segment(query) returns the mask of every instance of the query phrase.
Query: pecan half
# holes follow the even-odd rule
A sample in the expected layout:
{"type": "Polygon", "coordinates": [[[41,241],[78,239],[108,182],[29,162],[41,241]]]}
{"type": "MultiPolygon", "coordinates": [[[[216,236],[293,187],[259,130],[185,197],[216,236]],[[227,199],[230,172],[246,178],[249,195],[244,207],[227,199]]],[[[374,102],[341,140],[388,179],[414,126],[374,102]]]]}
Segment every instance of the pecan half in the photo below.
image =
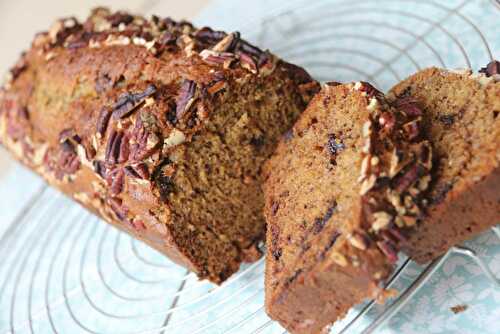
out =
{"type": "Polygon", "coordinates": [[[156,87],[151,84],[142,92],[138,93],[131,93],[129,92],[121,95],[117,102],[112,106],[112,114],[114,119],[121,119],[126,117],[139,108],[144,102],[146,98],[152,95],[156,92],[156,87]]]}

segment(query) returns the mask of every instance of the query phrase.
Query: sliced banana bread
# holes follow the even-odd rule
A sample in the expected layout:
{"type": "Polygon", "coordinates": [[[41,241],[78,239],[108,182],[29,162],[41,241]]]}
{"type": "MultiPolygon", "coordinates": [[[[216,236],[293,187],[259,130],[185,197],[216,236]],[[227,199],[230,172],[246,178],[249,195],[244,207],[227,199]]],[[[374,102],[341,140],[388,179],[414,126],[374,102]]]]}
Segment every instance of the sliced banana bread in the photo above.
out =
{"type": "Polygon", "coordinates": [[[432,164],[432,149],[420,131],[421,113],[416,106],[409,103],[395,107],[389,104],[381,93],[367,83],[360,82],[351,84],[329,84],[314,98],[291,131],[285,134],[276,152],[264,168],[268,251],[266,266],[266,310],[273,319],[277,320],[292,333],[318,333],[347,312],[350,307],[368,298],[385,296],[382,283],[392,271],[399,247],[407,238],[407,232],[421,217],[423,196],[429,183],[432,164]]]}
{"type": "Polygon", "coordinates": [[[0,140],[15,156],[54,185],[117,227],[130,233],[205,278],[218,283],[237,270],[241,261],[258,259],[256,244],[265,236],[265,223],[262,211],[264,200],[261,189],[261,166],[275,148],[278,138],[291,126],[319,86],[300,68],[284,62],[241,39],[237,31],[229,34],[207,28],[197,29],[187,22],[179,22],[154,16],[150,19],[97,8],[83,24],[72,18],[58,20],[49,30],[36,36],[30,49],[11,71],[11,77],[0,92],[0,140]]]}
{"type": "Polygon", "coordinates": [[[444,253],[452,246],[469,238],[500,222],[500,69],[500,62],[493,61],[479,73],[474,74],[470,71],[451,71],[435,68],[426,69],[417,73],[395,86],[389,95],[390,99],[406,102],[417,103],[424,113],[423,127],[434,147],[435,175],[431,184],[427,216],[411,235],[403,250],[418,262],[423,263],[444,253]]]}

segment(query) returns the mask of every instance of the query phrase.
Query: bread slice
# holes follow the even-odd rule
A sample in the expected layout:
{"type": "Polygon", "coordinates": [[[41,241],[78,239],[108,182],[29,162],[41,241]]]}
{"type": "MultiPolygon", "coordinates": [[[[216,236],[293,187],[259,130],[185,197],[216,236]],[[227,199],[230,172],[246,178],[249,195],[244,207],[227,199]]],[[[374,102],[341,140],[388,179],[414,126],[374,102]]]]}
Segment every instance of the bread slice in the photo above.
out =
{"type": "Polygon", "coordinates": [[[154,16],[150,19],[98,7],[83,24],[72,18],[58,20],[49,31],[36,35],[30,50],[23,55],[11,72],[12,76],[0,92],[0,138],[4,145],[20,160],[54,185],[117,227],[142,240],[204,278],[220,283],[237,270],[241,262],[259,257],[256,245],[265,235],[260,169],[275,147],[279,138],[295,121],[319,86],[303,69],[287,63],[241,39],[238,32],[226,33],[154,16]]]}
{"type": "Polygon", "coordinates": [[[383,297],[382,283],[392,271],[398,249],[406,239],[408,230],[420,219],[422,212],[422,199],[430,180],[432,149],[420,131],[421,112],[410,103],[397,108],[388,103],[383,95],[368,83],[359,82],[350,84],[329,84],[313,99],[292,130],[284,136],[276,152],[264,168],[267,230],[266,289],[266,309],[269,315],[293,333],[319,333],[323,328],[344,315],[350,307],[368,298],[383,297]]]}
{"type": "Polygon", "coordinates": [[[418,72],[392,88],[389,98],[417,103],[424,113],[424,129],[433,145],[435,162],[434,181],[431,185],[427,212],[427,216],[411,235],[403,250],[417,262],[424,263],[444,253],[452,246],[458,244],[471,237],[500,222],[500,88],[499,75],[500,63],[493,61],[481,72],[474,74],[470,71],[451,71],[435,68],[431,68],[418,72]]]}

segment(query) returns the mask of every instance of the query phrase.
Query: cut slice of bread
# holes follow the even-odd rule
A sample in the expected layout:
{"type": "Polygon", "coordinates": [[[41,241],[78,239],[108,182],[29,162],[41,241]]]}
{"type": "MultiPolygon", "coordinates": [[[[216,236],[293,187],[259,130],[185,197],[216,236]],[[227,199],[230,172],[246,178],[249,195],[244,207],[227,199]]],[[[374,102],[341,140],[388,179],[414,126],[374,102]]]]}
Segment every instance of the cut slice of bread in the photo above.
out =
{"type": "Polygon", "coordinates": [[[500,222],[500,85],[498,72],[500,62],[491,62],[480,74],[474,74],[470,71],[451,71],[435,68],[430,68],[416,73],[394,87],[388,96],[392,100],[402,100],[417,103],[424,113],[424,129],[433,145],[435,162],[434,181],[431,185],[426,218],[411,235],[404,249],[413,259],[421,263],[431,260],[444,253],[452,246],[458,244],[471,237],[500,222]]]}
{"type": "Polygon", "coordinates": [[[266,265],[266,307],[268,314],[293,333],[318,333],[331,323],[346,313],[350,307],[368,298],[383,297],[382,283],[392,271],[397,257],[397,251],[406,238],[407,231],[420,220],[423,211],[422,199],[430,180],[432,149],[420,132],[421,112],[413,104],[401,104],[398,109],[389,104],[381,93],[367,83],[359,82],[345,85],[335,84],[327,85],[313,100],[294,127],[282,140],[276,152],[264,167],[268,254],[266,265]]]}

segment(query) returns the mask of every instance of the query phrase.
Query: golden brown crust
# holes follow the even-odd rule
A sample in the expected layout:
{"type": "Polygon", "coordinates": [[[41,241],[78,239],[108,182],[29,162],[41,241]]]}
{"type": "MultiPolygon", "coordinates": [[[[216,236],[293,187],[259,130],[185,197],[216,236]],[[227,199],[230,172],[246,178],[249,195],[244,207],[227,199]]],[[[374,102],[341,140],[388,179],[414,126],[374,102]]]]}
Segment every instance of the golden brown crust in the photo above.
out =
{"type": "Polygon", "coordinates": [[[500,82],[498,82],[498,62],[493,62],[483,70],[484,74],[474,74],[467,70],[461,71],[449,71],[436,68],[430,68],[417,73],[392,88],[393,99],[403,96],[414,98],[424,111],[425,127],[434,146],[436,164],[434,181],[431,185],[427,216],[411,235],[409,242],[403,250],[419,263],[424,263],[444,253],[450,248],[500,222],[500,116],[500,82]]]}
{"type": "Polygon", "coordinates": [[[240,39],[238,32],[228,34],[207,28],[197,29],[188,23],[154,17],[150,20],[120,12],[114,13],[99,7],[82,25],[73,18],[58,20],[48,32],[37,35],[32,46],[11,71],[11,77],[0,93],[0,138],[4,145],[20,160],[57,187],[114,225],[151,245],[178,263],[215,282],[221,282],[237,269],[244,258],[256,260],[247,254],[264,235],[264,218],[239,208],[243,201],[237,195],[233,201],[224,202],[231,181],[236,184],[235,190],[245,187],[254,194],[248,206],[254,211],[263,204],[259,194],[259,166],[274,147],[276,137],[288,127],[304,107],[316,85],[304,70],[286,63],[240,39]],[[214,212],[224,208],[242,212],[248,217],[237,220],[240,225],[232,229],[212,214],[211,206],[214,212]],[[226,158],[238,149],[248,155],[231,164],[226,158]],[[216,182],[218,176],[229,186],[219,186],[216,182]],[[210,200],[218,190],[221,198],[210,200]],[[216,166],[222,159],[227,166],[216,166]],[[198,221],[195,216],[204,213],[198,221]],[[206,151],[214,156],[205,157],[206,151]]]}
{"type": "Polygon", "coordinates": [[[270,315],[293,333],[318,333],[326,326],[344,315],[350,307],[368,298],[373,298],[382,293],[381,283],[388,277],[397,258],[397,251],[406,240],[406,235],[413,224],[408,223],[419,219],[422,210],[421,195],[427,189],[419,181],[430,176],[432,149],[420,132],[420,112],[410,101],[404,101],[396,106],[389,105],[382,94],[366,82],[342,85],[326,86],[311,102],[294,127],[292,132],[281,141],[275,154],[264,167],[266,204],[265,213],[268,224],[267,241],[269,255],[266,260],[266,309],[270,315]]]}

